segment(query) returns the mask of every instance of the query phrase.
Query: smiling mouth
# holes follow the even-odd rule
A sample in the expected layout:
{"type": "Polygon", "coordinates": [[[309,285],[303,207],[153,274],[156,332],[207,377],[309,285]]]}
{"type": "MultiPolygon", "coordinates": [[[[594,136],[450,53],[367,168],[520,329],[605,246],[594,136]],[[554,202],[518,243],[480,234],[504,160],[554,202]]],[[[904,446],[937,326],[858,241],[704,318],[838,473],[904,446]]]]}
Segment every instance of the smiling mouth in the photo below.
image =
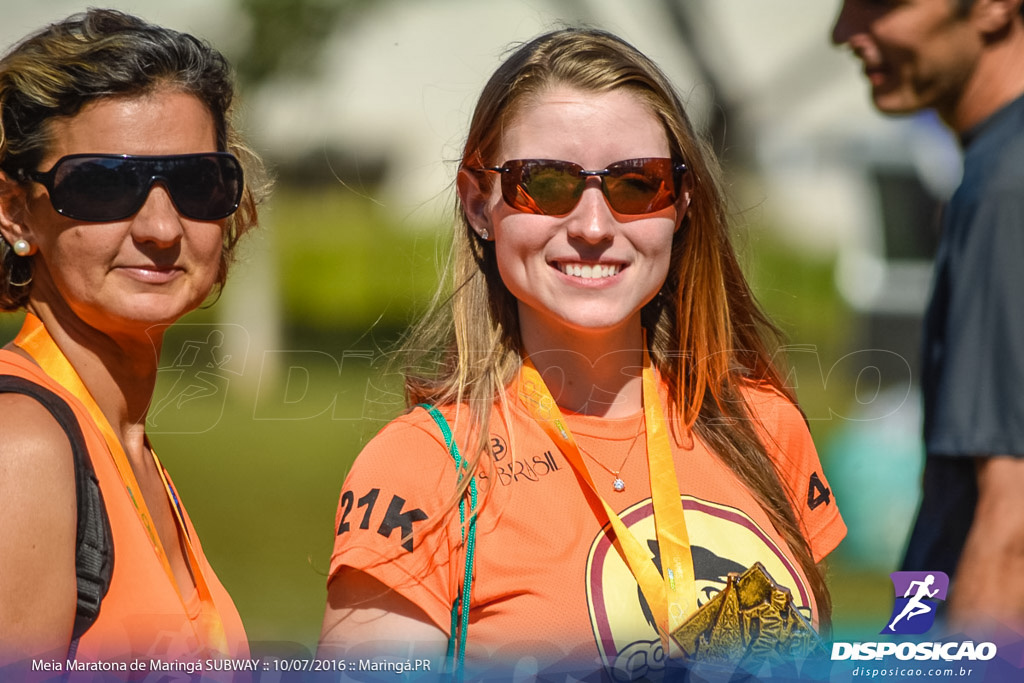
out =
{"type": "Polygon", "coordinates": [[[869,65],[865,64],[863,69],[863,73],[871,84],[876,86],[882,84],[886,79],[888,71],[884,66],[876,64],[869,65]]]}
{"type": "Polygon", "coordinates": [[[620,264],[591,264],[569,263],[556,263],[556,267],[565,275],[587,279],[597,280],[612,277],[616,275],[620,272],[621,268],[620,264]]]}

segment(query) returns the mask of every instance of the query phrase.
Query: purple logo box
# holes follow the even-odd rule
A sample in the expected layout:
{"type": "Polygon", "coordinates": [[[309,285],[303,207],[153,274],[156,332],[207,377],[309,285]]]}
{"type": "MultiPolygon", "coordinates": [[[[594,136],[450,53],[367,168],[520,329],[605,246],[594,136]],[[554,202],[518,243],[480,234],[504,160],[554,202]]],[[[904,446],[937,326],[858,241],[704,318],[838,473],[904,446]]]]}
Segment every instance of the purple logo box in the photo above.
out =
{"type": "Polygon", "coordinates": [[[894,589],[895,597],[893,610],[888,622],[880,634],[901,634],[905,635],[922,634],[928,631],[933,625],[938,604],[946,599],[949,585],[949,577],[942,571],[899,571],[890,574],[894,589]]]}

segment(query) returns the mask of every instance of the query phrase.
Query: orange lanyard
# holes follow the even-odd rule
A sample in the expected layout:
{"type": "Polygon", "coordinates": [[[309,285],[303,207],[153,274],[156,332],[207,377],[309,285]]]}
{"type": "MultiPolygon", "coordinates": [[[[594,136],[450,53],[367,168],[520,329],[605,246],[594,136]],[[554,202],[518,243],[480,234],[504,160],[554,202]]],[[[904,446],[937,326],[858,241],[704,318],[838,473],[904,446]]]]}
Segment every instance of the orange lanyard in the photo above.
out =
{"type": "MultiPolygon", "coordinates": [[[[82,403],[101,432],[118,473],[140,521],[149,538],[153,548],[180,600],[186,614],[185,602],[174,576],[169,560],[155,527],[135,475],[120,441],[106,417],[73,367],[37,317],[29,312],[14,343],[30,355],[47,375],[57,382],[82,403]]],[[[159,459],[151,448],[151,453],[163,483],[185,546],[187,557],[202,605],[199,639],[211,652],[229,654],[224,626],[204,576],[189,534],[174,490],[159,459]]]]}
{"type": "Polygon", "coordinates": [[[692,557],[670,443],[654,373],[646,347],[643,358],[643,397],[647,443],[647,454],[656,532],[664,572],[660,575],[651,554],[627,528],[618,515],[599,493],[582,458],[579,448],[560,411],[539,373],[528,358],[524,361],[519,384],[519,398],[536,422],[540,425],[601,503],[615,534],[614,545],[634,576],[656,618],[662,642],[669,653],[670,636],[696,608],[696,588],[692,557]]]}

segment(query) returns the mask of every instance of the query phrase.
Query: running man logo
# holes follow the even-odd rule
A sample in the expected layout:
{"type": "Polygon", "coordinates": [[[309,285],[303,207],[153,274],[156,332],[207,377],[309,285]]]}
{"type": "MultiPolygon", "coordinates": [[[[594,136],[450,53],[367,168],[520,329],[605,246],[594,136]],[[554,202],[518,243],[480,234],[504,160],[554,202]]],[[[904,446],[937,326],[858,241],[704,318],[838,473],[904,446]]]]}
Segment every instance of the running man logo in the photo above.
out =
{"type": "Polygon", "coordinates": [[[949,582],[948,575],[939,571],[924,572],[912,571],[897,571],[890,575],[894,586],[895,598],[893,610],[887,625],[880,634],[923,634],[933,626],[938,603],[946,599],[949,582]]]}
{"type": "Polygon", "coordinates": [[[219,422],[223,413],[230,383],[243,375],[250,336],[245,328],[235,324],[215,325],[198,323],[177,325],[175,340],[180,340],[180,347],[177,351],[169,344],[164,347],[165,358],[174,358],[169,365],[161,365],[158,370],[158,382],[147,418],[147,434],[177,434],[200,433],[213,429],[219,422]]]}

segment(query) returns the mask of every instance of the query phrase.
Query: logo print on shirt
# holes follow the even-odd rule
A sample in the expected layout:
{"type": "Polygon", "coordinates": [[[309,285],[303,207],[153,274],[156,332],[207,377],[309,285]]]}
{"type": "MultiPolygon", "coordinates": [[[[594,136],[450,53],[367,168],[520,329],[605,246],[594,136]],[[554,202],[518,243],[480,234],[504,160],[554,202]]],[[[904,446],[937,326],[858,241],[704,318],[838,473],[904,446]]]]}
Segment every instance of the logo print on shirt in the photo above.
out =
{"type": "MultiPolygon", "coordinates": [[[[697,591],[697,604],[699,608],[724,589],[728,573],[742,573],[747,568],[738,563],[717,555],[713,552],[703,547],[697,546],[691,546],[697,591]]],[[[638,585],[637,593],[641,608],[648,623],[656,631],[656,622],[645,597],[638,585]]],[[[652,553],[652,559],[660,574],[664,576],[661,564],[660,549],[657,539],[648,539],[647,544],[652,553]]]]}
{"type": "MultiPolygon", "coordinates": [[[[586,587],[589,612],[596,645],[611,678],[616,681],[630,681],[639,677],[664,675],[666,657],[649,607],[639,591],[636,580],[612,544],[612,536],[605,527],[593,540],[587,562],[586,587]]],[[[684,495],[682,499],[693,555],[699,606],[704,604],[725,586],[725,574],[744,569],[760,561],[780,584],[790,589],[795,603],[805,616],[811,616],[811,597],[810,590],[792,559],[785,554],[777,542],[748,515],[739,509],[684,495]]],[[[660,555],[655,533],[652,502],[647,498],[618,513],[624,524],[651,552],[652,560],[660,566],[660,555]]]]}
{"type": "MultiPolygon", "coordinates": [[[[543,477],[562,468],[551,450],[547,450],[541,455],[513,458],[503,437],[491,433],[490,441],[492,457],[495,465],[493,475],[501,485],[506,486],[522,482],[537,482],[543,477]]],[[[477,476],[481,479],[486,480],[490,479],[488,473],[482,470],[477,476]]]]}
{"type": "Polygon", "coordinates": [[[938,604],[946,598],[950,579],[944,572],[936,571],[925,572],[915,571],[898,571],[890,574],[895,594],[894,607],[888,623],[880,633],[909,635],[926,633],[933,625],[938,604]]]}

